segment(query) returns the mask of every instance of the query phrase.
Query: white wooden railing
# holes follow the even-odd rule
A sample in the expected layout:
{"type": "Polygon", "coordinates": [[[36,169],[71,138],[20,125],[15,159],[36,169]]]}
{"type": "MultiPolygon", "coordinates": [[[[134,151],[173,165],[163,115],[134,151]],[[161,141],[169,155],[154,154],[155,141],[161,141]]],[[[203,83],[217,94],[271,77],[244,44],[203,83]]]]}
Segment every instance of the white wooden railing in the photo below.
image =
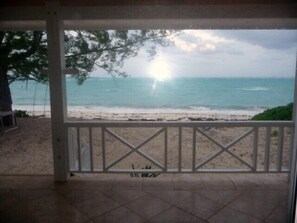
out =
{"type": "Polygon", "coordinates": [[[261,122],[250,121],[194,122],[120,122],[68,121],[66,125],[68,129],[70,168],[71,172],[102,173],[130,173],[134,172],[141,173],[186,173],[217,172],[264,173],[273,172],[278,173],[290,171],[293,142],[293,130],[294,125],[293,121],[261,122]],[[148,165],[152,169],[144,169],[148,165]]]}

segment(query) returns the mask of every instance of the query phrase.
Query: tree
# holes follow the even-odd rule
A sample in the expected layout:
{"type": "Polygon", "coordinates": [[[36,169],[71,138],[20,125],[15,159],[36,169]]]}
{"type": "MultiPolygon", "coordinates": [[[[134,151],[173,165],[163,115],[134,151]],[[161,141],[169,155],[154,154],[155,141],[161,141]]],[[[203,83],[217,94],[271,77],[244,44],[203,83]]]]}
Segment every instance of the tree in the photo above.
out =
{"type": "MultiPolygon", "coordinates": [[[[75,68],[80,72],[75,77],[80,85],[88,77],[89,73],[93,71],[97,68],[105,70],[109,74],[113,76],[126,76],[128,75],[120,70],[126,59],[136,56],[141,48],[145,45],[150,57],[154,56],[156,52],[156,46],[167,46],[173,42],[168,37],[177,33],[176,31],[168,30],[102,30],[98,31],[65,31],[65,54],[66,68],[75,68]]],[[[46,33],[42,31],[27,31],[23,32],[0,32],[0,111],[12,111],[12,100],[9,86],[13,81],[20,80],[24,81],[31,80],[44,83],[48,81],[48,77],[44,71],[48,67],[47,54],[47,46],[46,33]]]]}

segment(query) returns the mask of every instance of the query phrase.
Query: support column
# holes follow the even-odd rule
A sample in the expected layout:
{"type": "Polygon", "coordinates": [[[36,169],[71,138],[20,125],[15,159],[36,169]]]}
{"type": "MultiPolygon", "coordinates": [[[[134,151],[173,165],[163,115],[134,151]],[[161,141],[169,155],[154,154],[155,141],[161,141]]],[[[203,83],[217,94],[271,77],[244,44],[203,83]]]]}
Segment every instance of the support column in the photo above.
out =
{"type": "Polygon", "coordinates": [[[297,192],[296,194],[297,184],[297,134],[297,53],[296,55],[296,59],[295,80],[294,91],[293,112],[293,116],[292,118],[294,122],[294,137],[293,150],[291,160],[291,165],[290,184],[289,193],[288,212],[289,210],[288,217],[289,222],[295,222],[296,214],[296,198],[297,192]]]}
{"type": "Polygon", "coordinates": [[[67,181],[69,175],[68,138],[67,129],[65,125],[65,120],[67,119],[66,90],[64,70],[65,70],[64,36],[63,22],[60,18],[60,12],[58,3],[54,2],[47,2],[46,7],[47,16],[46,19],[46,26],[48,46],[48,60],[49,64],[48,66],[49,84],[50,94],[51,116],[52,140],[55,181],[60,182],[67,181]]]}

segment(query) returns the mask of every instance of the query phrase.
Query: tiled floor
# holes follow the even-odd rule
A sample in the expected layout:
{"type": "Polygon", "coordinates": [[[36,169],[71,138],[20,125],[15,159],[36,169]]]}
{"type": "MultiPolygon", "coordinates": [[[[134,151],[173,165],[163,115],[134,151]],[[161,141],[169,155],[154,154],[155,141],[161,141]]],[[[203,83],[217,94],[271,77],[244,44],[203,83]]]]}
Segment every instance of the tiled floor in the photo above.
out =
{"type": "Polygon", "coordinates": [[[207,222],[214,223],[256,223],[261,222],[266,223],[287,222],[288,178],[286,174],[274,175],[249,174],[245,175],[241,174],[216,174],[194,175],[185,174],[181,175],[162,175],[156,178],[131,178],[125,175],[77,175],[73,177],[66,183],[54,183],[53,176],[0,176],[0,222],[6,223],[15,222],[29,223],[40,222],[45,223],[49,222],[94,223],[101,222],[105,223],[112,222],[130,223],[137,222],[192,222],[203,223],[207,222]]]}

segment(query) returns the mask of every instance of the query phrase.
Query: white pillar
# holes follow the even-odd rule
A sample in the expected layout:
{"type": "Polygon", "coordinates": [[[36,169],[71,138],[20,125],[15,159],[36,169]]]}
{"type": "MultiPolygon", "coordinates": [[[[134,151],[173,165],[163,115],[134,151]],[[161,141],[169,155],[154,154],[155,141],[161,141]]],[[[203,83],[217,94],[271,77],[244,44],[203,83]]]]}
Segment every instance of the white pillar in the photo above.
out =
{"type": "Polygon", "coordinates": [[[295,125],[294,128],[294,137],[293,150],[291,160],[291,172],[290,179],[289,198],[288,209],[289,213],[289,217],[288,222],[295,222],[296,215],[295,211],[296,207],[296,198],[297,192],[296,194],[297,184],[297,134],[297,53],[296,56],[296,62],[295,79],[294,92],[293,119],[295,125]]]}
{"type": "Polygon", "coordinates": [[[55,181],[60,182],[67,181],[69,175],[68,138],[67,129],[64,123],[67,117],[66,93],[65,78],[64,72],[65,68],[64,41],[64,34],[63,21],[60,20],[60,12],[58,4],[54,2],[48,2],[46,5],[47,13],[46,26],[48,46],[48,58],[49,64],[48,69],[50,93],[51,117],[52,138],[55,181]]]}

